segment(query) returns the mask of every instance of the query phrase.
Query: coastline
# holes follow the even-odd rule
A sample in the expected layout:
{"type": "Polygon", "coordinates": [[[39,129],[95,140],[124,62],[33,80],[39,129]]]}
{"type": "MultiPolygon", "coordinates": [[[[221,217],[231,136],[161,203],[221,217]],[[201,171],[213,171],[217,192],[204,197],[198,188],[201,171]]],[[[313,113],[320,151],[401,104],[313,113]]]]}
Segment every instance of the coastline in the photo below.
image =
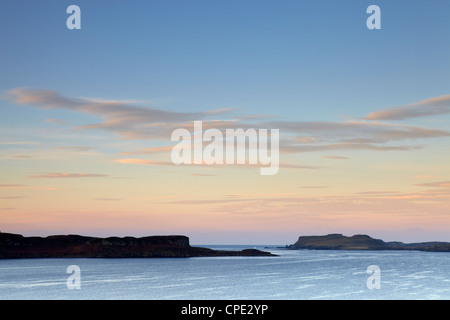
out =
{"type": "Polygon", "coordinates": [[[181,235],[155,236],[150,236],[137,238],[133,237],[110,237],[104,238],[74,235],[54,235],[46,237],[25,237],[19,234],[5,233],[0,233],[0,259],[41,258],[137,258],[168,257],[176,258],[195,257],[232,256],[276,256],[271,253],[254,249],[244,249],[239,251],[219,250],[215,250],[203,247],[191,246],[188,237],[181,235]]]}

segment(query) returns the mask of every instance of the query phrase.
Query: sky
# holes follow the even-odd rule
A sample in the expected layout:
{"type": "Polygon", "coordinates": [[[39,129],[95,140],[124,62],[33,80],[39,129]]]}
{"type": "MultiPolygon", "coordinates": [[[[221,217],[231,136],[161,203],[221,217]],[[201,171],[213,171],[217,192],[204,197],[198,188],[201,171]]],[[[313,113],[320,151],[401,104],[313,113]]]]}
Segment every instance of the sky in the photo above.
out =
{"type": "Polygon", "coordinates": [[[0,5],[0,231],[27,235],[78,234],[96,236],[143,236],[159,234],[185,234],[195,244],[291,244],[300,236],[326,233],[364,234],[390,241],[450,241],[450,19],[450,3],[446,0],[421,1],[241,0],[93,1],[6,1],[0,5]],[[262,175],[256,165],[175,165],[171,160],[171,134],[177,127],[192,130],[194,121],[202,121],[204,129],[278,129],[280,166],[276,175],[262,175]],[[67,6],[75,4],[81,9],[81,29],[67,29],[67,6]],[[367,7],[374,4],[380,7],[381,29],[367,29],[367,7]]]}

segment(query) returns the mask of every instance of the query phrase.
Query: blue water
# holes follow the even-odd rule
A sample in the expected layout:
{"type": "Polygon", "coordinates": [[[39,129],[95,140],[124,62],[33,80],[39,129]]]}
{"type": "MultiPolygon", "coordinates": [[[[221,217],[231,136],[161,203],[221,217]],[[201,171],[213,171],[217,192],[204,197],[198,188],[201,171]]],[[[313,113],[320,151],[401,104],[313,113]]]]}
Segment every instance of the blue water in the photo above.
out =
{"type": "MultiPolygon", "coordinates": [[[[450,254],[413,251],[323,251],[303,250],[297,251],[281,249],[256,248],[276,253],[279,257],[224,257],[178,258],[122,259],[36,259],[0,260],[0,299],[183,299],[372,299],[450,299],[450,254]],[[68,265],[77,265],[80,269],[80,289],[69,290],[66,283],[69,276],[66,272],[68,265]],[[377,265],[380,269],[380,289],[368,289],[366,282],[371,275],[366,272],[369,265],[377,265]]],[[[237,247],[209,247],[220,249],[242,249],[237,247]]]]}

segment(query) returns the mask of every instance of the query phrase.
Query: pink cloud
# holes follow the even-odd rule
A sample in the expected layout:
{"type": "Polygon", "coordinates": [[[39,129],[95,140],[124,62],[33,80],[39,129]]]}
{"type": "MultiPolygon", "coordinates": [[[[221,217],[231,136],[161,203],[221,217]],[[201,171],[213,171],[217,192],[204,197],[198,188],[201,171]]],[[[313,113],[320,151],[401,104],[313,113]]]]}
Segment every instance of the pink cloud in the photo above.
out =
{"type": "Polygon", "coordinates": [[[133,164],[149,165],[154,166],[171,166],[175,165],[171,162],[165,161],[150,160],[140,159],[117,159],[113,161],[115,161],[120,163],[133,164]]]}
{"type": "Polygon", "coordinates": [[[29,178],[84,178],[103,177],[108,177],[108,175],[102,174],[98,174],[78,173],[44,173],[46,174],[41,174],[29,176],[29,178]]]}
{"type": "Polygon", "coordinates": [[[425,183],[415,184],[416,186],[427,187],[447,188],[450,188],[450,181],[439,181],[441,182],[437,182],[425,183]]]}
{"type": "Polygon", "coordinates": [[[411,118],[425,117],[427,116],[447,114],[450,113],[450,95],[442,95],[444,96],[435,97],[417,102],[409,105],[395,107],[387,109],[380,111],[372,112],[365,116],[364,119],[369,120],[403,120],[411,118]]]}

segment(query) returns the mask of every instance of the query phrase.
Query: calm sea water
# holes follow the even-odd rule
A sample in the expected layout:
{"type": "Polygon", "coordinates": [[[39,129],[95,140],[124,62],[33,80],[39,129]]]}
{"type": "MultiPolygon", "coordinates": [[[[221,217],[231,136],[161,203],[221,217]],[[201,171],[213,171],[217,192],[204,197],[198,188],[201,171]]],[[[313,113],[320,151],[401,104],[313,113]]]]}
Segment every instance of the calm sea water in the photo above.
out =
{"type": "MultiPolygon", "coordinates": [[[[276,253],[280,257],[225,257],[126,259],[38,259],[0,260],[0,299],[182,299],[361,299],[450,299],[450,254],[413,251],[321,251],[305,250],[295,251],[271,248],[258,247],[256,248],[276,253]],[[80,269],[80,289],[68,290],[67,280],[70,275],[66,273],[68,265],[77,265],[80,269]],[[366,272],[369,265],[377,265],[380,269],[380,289],[368,289],[366,282],[371,275],[366,272]]],[[[243,249],[238,246],[208,246],[217,249],[243,249]]]]}

